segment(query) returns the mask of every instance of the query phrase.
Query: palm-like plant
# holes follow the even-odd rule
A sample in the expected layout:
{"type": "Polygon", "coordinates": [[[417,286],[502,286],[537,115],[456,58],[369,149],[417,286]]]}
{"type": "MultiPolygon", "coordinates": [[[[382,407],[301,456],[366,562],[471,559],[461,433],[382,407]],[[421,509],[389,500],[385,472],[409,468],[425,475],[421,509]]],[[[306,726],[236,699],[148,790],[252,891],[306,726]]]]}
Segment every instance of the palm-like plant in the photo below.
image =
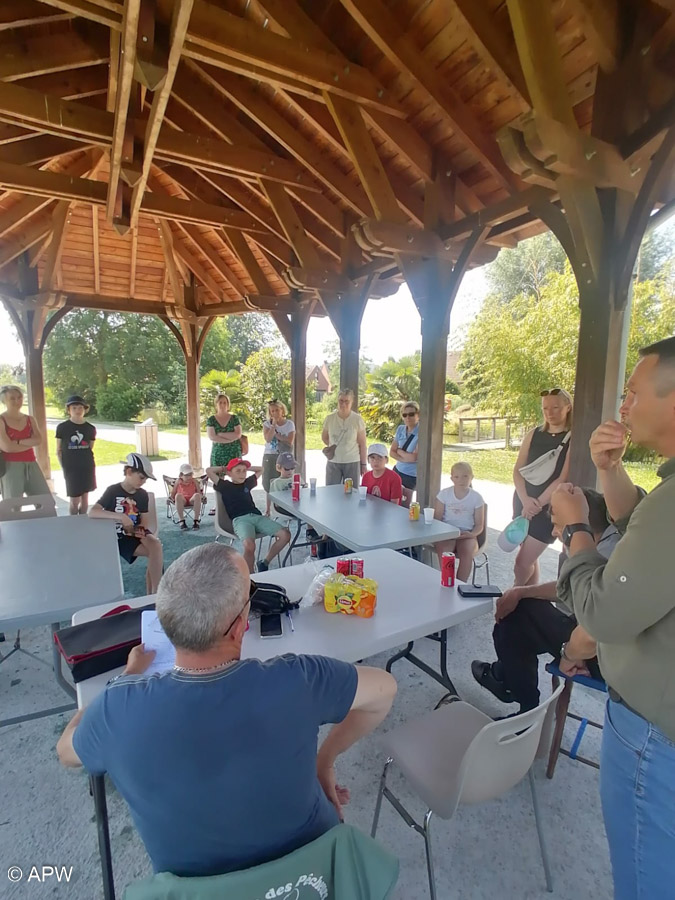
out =
{"type": "Polygon", "coordinates": [[[402,403],[411,400],[419,401],[420,391],[420,364],[419,353],[396,361],[391,359],[365,376],[366,388],[360,402],[360,412],[366,423],[368,434],[383,441],[387,442],[392,441],[396,428],[401,422],[400,413],[402,403]]]}
{"type": "Polygon", "coordinates": [[[242,424],[247,425],[241,414],[243,395],[241,387],[241,375],[237,370],[224,371],[212,370],[200,378],[200,409],[202,425],[204,427],[209,416],[214,414],[216,397],[220,392],[229,395],[232,412],[237,414],[242,420],[242,424]]]}

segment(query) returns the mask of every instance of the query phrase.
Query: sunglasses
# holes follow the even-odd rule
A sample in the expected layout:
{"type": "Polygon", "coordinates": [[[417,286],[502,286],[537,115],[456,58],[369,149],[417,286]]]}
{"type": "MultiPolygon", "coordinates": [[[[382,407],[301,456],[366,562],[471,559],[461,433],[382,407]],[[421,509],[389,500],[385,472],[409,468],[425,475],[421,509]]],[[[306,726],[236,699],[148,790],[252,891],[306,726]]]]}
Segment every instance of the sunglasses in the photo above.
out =
{"type": "Polygon", "coordinates": [[[279,402],[278,398],[274,398],[269,400],[268,401],[268,405],[275,405],[279,403],[279,402]]]}
{"type": "Polygon", "coordinates": [[[235,617],[230,624],[227,629],[223,634],[223,637],[227,635],[230,631],[236,622],[240,617],[250,602],[250,598],[257,588],[257,586],[253,587],[253,582],[251,582],[252,589],[249,597],[240,611],[235,617]]]}
{"type": "Polygon", "coordinates": [[[417,415],[417,412],[412,411],[410,412],[403,412],[402,415],[403,418],[414,417],[417,415]]]}
{"type": "Polygon", "coordinates": [[[564,390],[560,388],[555,388],[548,390],[544,390],[540,392],[540,397],[551,396],[557,396],[561,394],[565,394],[564,390]]]}

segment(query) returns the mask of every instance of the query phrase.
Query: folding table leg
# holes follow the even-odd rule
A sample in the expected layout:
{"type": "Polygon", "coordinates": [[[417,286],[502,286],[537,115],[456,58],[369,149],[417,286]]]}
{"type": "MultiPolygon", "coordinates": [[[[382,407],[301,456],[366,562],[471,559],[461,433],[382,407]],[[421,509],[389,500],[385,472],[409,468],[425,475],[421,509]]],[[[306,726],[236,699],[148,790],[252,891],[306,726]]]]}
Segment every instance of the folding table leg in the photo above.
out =
{"type": "Polygon", "coordinates": [[[449,692],[457,694],[457,691],[449,675],[447,668],[447,628],[440,632],[439,643],[440,641],[440,672],[436,671],[415,655],[412,651],[414,646],[414,642],[409,642],[406,648],[392,656],[387,662],[386,667],[386,671],[390,672],[394,663],[401,659],[405,658],[412,664],[444,686],[449,692]]]}
{"type": "Polygon", "coordinates": [[[109,833],[109,829],[104,775],[90,775],[90,786],[94,802],[102,875],[104,900],[115,900],[114,880],[109,833]]]}
{"type": "Polygon", "coordinates": [[[299,538],[303,523],[303,521],[298,518],[297,521],[297,526],[295,534],[292,539],[284,556],[283,562],[282,566],[285,567],[299,538]]]}

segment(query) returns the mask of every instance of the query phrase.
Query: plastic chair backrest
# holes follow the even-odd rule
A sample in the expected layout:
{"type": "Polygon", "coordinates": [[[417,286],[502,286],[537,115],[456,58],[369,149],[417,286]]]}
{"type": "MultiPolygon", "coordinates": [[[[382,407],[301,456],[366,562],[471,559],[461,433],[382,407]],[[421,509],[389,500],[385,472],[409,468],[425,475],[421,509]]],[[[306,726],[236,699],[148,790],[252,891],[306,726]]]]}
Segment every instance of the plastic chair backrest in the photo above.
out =
{"type": "Polygon", "coordinates": [[[555,692],[536,708],[520,715],[494,722],[484,726],[472,741],[465,753],[460,766],[457,780],[458,792],[457,802],[467,804],[484,802],[501,796],[522,780],[532,765],[537,754],[542,729],[549,707],[555,702],[564,687],[560,684],[555,692]]]}
{"type": "Polygon", "coordinates": [[[230,538],[235,538],[232,521],[225,507],[221,494],[217,491],[215,492],[216,504],[216,515],[214,525],[215,530],[217,534],[230,538]]]}
{"type": "Polygon", "coordinates": [[[485,502],[484,507],[484,523],[482,531],[479,534],[477,538],[478,550],[480,550],[485,546],[487,538],[488,506],[485,502]]]}
{"type": "Polygon", "coordinates": [[[11,498],[0,501],[0,521],[16,521],[48,517],[55,517],[57,513],[54,497],[50,494],[27,497],[11,498]]]}

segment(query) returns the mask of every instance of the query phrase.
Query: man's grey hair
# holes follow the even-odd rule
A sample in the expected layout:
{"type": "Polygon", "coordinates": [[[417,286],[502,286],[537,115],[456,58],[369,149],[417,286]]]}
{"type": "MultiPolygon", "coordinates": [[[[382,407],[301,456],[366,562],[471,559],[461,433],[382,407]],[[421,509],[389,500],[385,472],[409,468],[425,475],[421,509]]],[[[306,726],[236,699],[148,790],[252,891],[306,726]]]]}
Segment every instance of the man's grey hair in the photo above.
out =
{"type": "Polygon", "coordinates": [[[659,358],[655,372],[656,376],[656,392],[659,397],[665,397],[675,390],[675,336],[654,343],[643,348],[639,352],[640,357],[655,355],[659,358]]]}
{"type": "Polygon", "coordinates": [[[243,610],[250,588],[250,579],[237,564],[236,560],[242,558],[231,548],[215,543],[209,543],[186,552],[170,565],[162,577],[157,591],[156,608],[159,620],[168,638],[176,648],[199,653],[210,650],[243,610]]]}
{"type": "Polygon", "coordinates": [[[353,400],[354,398],[354,391],[350,388],[343,388],[345,389],[340,389],[338,394],[338,398],[343,397],[353,400]]]}

